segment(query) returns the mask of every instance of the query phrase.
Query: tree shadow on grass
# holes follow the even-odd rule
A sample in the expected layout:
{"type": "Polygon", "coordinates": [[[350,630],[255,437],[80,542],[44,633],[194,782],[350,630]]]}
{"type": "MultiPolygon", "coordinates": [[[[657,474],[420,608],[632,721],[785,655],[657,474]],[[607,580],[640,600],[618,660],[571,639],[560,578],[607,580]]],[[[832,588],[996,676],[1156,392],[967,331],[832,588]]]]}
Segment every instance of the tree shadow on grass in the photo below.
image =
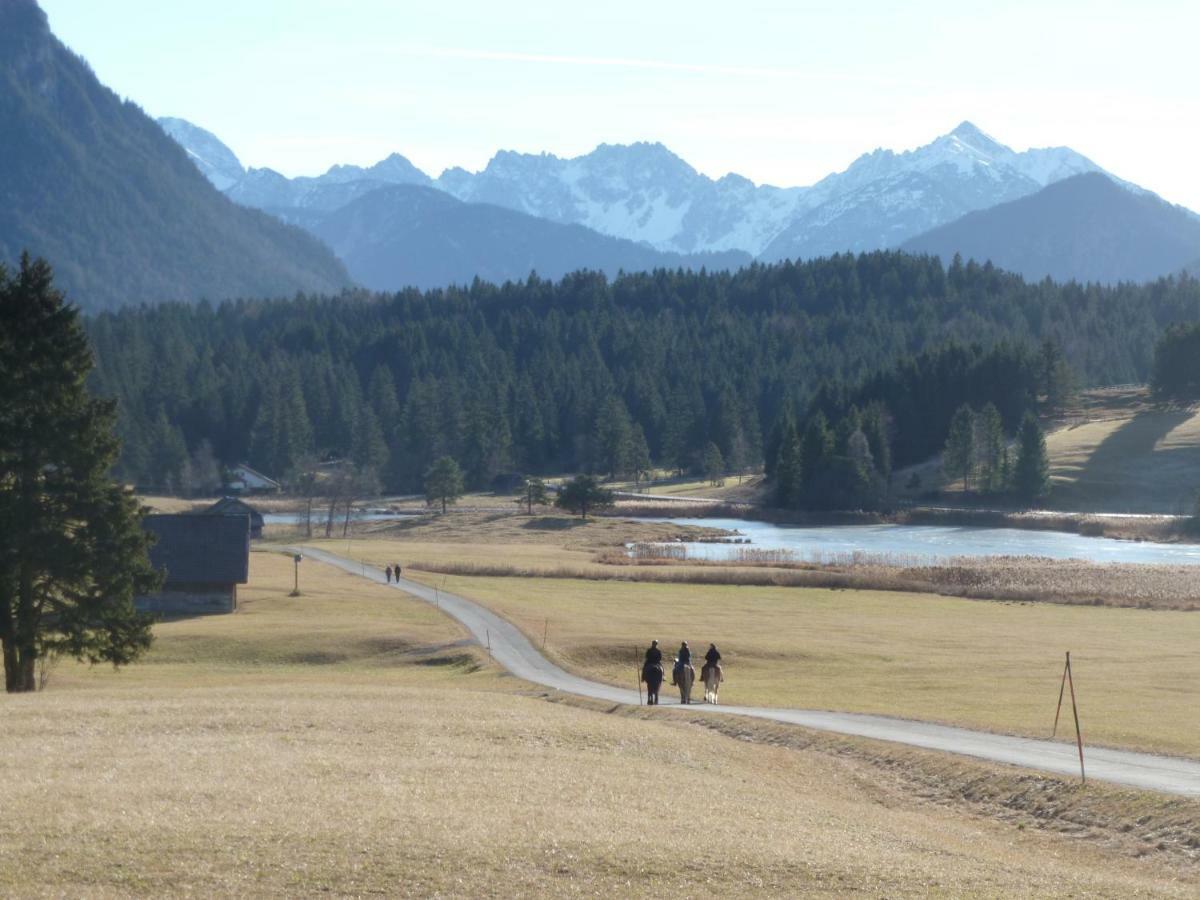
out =
{"type": "MultiPolygon", "coordinates": [[[[1166,455],[1161,451],[1156,455],[1155,446],[1173,430],[1191,418],[1196,412],[1188,409],[1157,410],[1139,413],[1100,442],[1077,475],[1077,484],[1105,485],[1116,478],[1125,481],[1127,476],[1143,467],[1167,463],[1166,455]]],[[[1181,495],[1190,493],[1194,487],[1190,485],[1179,485],[1181,495]]]]}

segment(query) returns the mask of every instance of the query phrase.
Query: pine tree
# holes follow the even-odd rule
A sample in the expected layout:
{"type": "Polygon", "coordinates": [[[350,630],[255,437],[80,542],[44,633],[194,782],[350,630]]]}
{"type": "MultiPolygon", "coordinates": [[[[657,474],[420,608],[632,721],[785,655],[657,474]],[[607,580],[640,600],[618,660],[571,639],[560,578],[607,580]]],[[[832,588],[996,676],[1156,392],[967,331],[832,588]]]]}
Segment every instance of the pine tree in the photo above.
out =
{"type": "Polygon", "coordinates": [[[725,470],[725,461],[720,449],[715,442],[710,441],[705,447],[701,456],[701,468],[706,479],[712,486],[723,484],[723,474],[725,470]]]}
{"type": "Polygon", "coordinates": [[[882,403],[876,402],[869,404],[863,414],[862,429],[868,441],[875,469],[884,482],[890,484],[892,465],[891,443],[888,431],[886,414],[882,403]]]}
{"type": "Polygon", "coordinates": [[[624,403],[618,397],[611,397],[602,407],[597,417],[595,432],[595,459],[594,468],[613,477],[629,471],[633,436],[630,418],[624,403]]]}
{"type": "Polygon", "coordinates": [[[801,442],[801,469],[803,481],[803,488],[806,494],[816,484],[829,465],[834,453],[834,436],[828,426],[828,422],[824,413],[818,410],[808,421],[801,442]]]}
{"type": "Polygon", "coordinates": [[[969,405],[963,404],[955,413],[951,421],[943,453],[942,468],[949,479],[962,478],[964,492],[969,489],[970,479],[975,466],[975,415],[969,405]]]}
{"type": "Polygon", "coordinates": [[[795,424],[789,419],[785,424],[779,440],[778,458],[774,466],[774,488],[775,504],[785,508],[795,507],[799,502],[803,485],[802,472],[803,458],[800,439],[796,431],[795,424]]]}
{"type": "Polygon", "coordinates": [[[592,475],[579,475],[561,487],[555,502],[556,507],[579,513],[581,517],[586,520],[588,512],[613,506],[614,498],[612,491],[603,488],[592,475]]]}
{"type": "Polygon", "coordinates": [[[516,503],[526,506],[528,514],[532,516],[534,505],[547,505],[550,501],[544,481],[540,478],[530,476],[525,478],[518,492],[516,503]]]}
{"type": "Polygon", "coordinates": [[[652,465],[649,447],[642,426],[635,423],[632,428],[629,462],[635,481],[635,487],[640,484],[641,480],[649,476],[652,465]]]}
{"type": "Polygon", "coordinates": [[[1013,469],[1013,489],[1017,496],[1025,502],[1032,502],[1045,494],[1049,488],[1049,464],[1044,435],[1036,417],[1031,413],[1027,413],[1022,422],[1018,438],[1018,450],[1016,462],[1013,469]]]}
{"type": "Polygon", "coordinates": [[[976,437],[976,449],[978,454],[980,489],[986,492],[995,492],[1003,489],[1002,461],[1005,444],[1002,419],[998,410],[994,404],[989,402],[981,410],[975,419],[976,437]]]}
{"type": "Polygon", "coordinates": [[[428,504],[440,503],[442,514],[446,513],[448,504],[455,504],[465,490],[463,473],[457,462],[452,457],[444,456],[436,460],[425,474],[425,493],[428,504]]]}
{"type": "Polygon", "coordinates": [[[147,552],[149,538],[141,527],[137,503],[109,475],[117,454],[115,403],[91,398],[85,385],[93,360],[77,313],[53,286],[51,268],[42,260],[32,262],[24,255],[14,277],[0,266],[0,635],[7,692],[35,691],[38,661],[60,653],[82,660],[123,665],[136,659],[151,643],[150,617],[134,611],[133,596],[156,589],[161,579],[150,567],[147,552]]]}

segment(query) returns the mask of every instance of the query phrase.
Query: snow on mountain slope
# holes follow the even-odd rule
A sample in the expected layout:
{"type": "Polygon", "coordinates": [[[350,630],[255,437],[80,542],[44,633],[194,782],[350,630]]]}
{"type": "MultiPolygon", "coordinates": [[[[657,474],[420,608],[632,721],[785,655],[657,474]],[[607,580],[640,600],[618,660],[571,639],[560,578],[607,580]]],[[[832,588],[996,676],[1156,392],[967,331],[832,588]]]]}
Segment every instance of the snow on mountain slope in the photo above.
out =
{"type": "Polygon", "coordinates": [[[700,173],[659,143],[636,143],[628,146],[603,144],[584,156],[567,159],[548,154],[497,153],[482,172],[471,174],[460,168],[446,170],[435,184],[462,200],[496,204],[562,223],[581,224],[609,235],[645,242],[658,249],[679,252],[738,249],[756,253],[789,221],[803,190],[758,186],[738,175],[728,175],[716,181],[700,173]]]}
{"type": "Polygon", "coordinates": [[[225,191],[241,180],[246,171],[235,154],[212,133],[183,119],[164,117],[156,120],[165,132],[184,148],[197,166],[219,190],[225,191]]]}
{"type": "MultiPolygon", "coordinates": [[[[1092,172],[1107,173],[1089,159],[1064,146],[1016,152],[967,121],[953,130],[920,147],[902,153],[878,148],[809,187],[782,188],[758,184],[732,173],[715,180],[701,173],[660,143],[602,144],[588,154],[572,158],[500,150],[481,172],[449,167],[434,181],[397,153],[371,167],[335,166],[322,175],[289,179],[269,169],[251,169],[222,188],[234,201],[269,211],[292,222],[309,222],[316,213],[334,211],[387,184],[433,186],[464,202],[492,204],[562,224],[579,224],[609,236],[636,241],[662,251],[682,253],[746,251],[766,261],[892,247],[973,211],[1025,197],[1066,178],[1092,172]]],[[[232,153],[207,132],[180,120],[163,120],[180,124],[167,128],[211,179],[232,177],[223,149],[240,169],[232,153]]],[[[1135,193],[1143,190],[1110,175],[1113,180],[1135,193]]]]}
{"type": "Polygon", "coordinates": [[[1077,174],[1102,170],[1088,159],[1065,147],[1016,153],[967,121],[950,132],[919,148],[901,153],[880,149],[859,158],[843,172],[828,176],[806,192],[804,207],[761,253],[760,259],[807,258],[845,251],[863,251],[896,246],[909,238],[956,219],[965,214],[1033,194],[1046,185],[1077,174]]]}

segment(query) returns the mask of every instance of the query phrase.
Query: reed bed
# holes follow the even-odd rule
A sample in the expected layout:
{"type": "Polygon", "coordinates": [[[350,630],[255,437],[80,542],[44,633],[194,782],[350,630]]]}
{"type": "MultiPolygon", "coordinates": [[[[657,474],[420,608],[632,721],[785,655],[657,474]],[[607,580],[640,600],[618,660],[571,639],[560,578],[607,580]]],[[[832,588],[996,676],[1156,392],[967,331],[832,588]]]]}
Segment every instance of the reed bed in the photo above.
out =
{"type": "Polygon", "coordinates": [[[636,559],[617,549],[596,556],[597,565],[549,567],[443,561],[411,561],[410,568],[438,574],[498,577],[529,577],[662,583],[793,587],[896,591],[937,594],[971,599],[1190,611],[1200,610],[1200,570],[1193,566],[1118,564],[1096,564],[1083,561],[1025,557],[956,558],[939,564],[905,564],[901,561],[849,557],[839,562],[718,561],[673,557],[667,553],[656,558],[636,559]]]}

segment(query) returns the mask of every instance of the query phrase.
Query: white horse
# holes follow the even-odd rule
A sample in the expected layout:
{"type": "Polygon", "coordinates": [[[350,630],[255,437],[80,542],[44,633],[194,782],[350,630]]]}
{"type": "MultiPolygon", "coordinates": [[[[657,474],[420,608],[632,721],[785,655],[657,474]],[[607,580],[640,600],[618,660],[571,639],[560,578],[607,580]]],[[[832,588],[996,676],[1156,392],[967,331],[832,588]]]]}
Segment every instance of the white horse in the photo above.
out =
{"type": "Polygon", "coordinates": [[[695,669],[689,664],[685,664],[682,668],[675,672],[676,685],[679,687],[681,704],[690,704],[692,689],[695,678],[695,669]]]}
{"type": "Polygon", "coordinates": [[[720,665],[717,664],[704,667],[704,681],[705,689],[704,702],[714,704],[718,704],[718,696],[719,686],[723,680],[723,671],[720,665]]]}

